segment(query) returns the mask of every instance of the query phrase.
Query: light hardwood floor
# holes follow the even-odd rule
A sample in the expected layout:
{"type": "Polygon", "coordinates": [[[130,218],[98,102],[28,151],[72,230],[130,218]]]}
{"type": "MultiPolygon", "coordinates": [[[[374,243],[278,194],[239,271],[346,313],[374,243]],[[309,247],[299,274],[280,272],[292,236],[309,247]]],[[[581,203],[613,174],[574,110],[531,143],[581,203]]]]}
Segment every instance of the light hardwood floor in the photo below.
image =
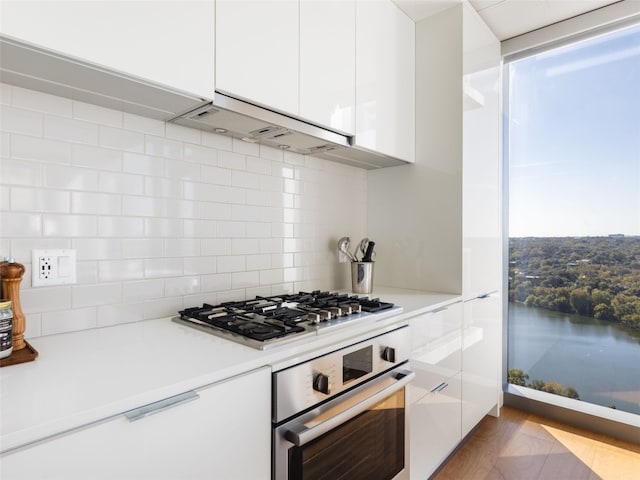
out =
{"type": "Polygon", "coordinates": [[[528,480],[532,479],[549,480],[640,480],[640,444],[630,443],[576,428],[508,407],[503,407],[500,418],[486,417],[438,472],[433,476],[431,480],[478,480],[483,479],[528,480]]]}

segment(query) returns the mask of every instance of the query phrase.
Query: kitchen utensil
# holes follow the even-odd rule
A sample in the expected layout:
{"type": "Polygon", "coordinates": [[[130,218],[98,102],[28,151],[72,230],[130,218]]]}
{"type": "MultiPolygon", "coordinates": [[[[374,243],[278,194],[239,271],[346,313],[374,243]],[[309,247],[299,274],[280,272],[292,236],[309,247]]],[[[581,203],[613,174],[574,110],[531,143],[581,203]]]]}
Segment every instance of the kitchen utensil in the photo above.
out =
{"type": "Polygon", "coordinates": [[[375,243],[374,241],[369,241],[367,245],[366,251],[363,258],[362,257],[362,262],[372,262],[372,256],[375,243]]]}
{"type": "Polygon", "coordinates": [[[363,259],[365,255],[367,246],[369,239],[365,236],[360,242],[357,249],[356,256],[357,256],[358,251],[360,254],[360,258],[363,259]]]}
{"type": "Polygon", "coordinates": [[[348,237],[343,237],[338,240],[337,246],[340,253],[341,252],[345,254],[352,262],[357,262],[357,260],[355,256],[349,251],[350,242],[350,238],[348,237]]]}

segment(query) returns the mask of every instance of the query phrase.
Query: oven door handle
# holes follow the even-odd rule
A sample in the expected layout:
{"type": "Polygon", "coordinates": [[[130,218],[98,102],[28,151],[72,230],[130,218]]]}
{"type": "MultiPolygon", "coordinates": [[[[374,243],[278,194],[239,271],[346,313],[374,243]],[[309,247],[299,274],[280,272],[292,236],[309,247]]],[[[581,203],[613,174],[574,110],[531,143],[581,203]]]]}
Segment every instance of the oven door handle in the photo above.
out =
{"type": "Polygon", "coordinates": [[[293,424],[284,434],[285,438],[298,447],[302,446],[328,432],[364,412],[389,396],[404,388],[415,376],[414,372],[406,370],[396,370],[393,374],[375,382],[374,385],[354,395],[327,412],[331,414],[327,419],[322,415],[302,424],[293,424]],[[378,385],[382,383],[382,388],[378,385]]]}

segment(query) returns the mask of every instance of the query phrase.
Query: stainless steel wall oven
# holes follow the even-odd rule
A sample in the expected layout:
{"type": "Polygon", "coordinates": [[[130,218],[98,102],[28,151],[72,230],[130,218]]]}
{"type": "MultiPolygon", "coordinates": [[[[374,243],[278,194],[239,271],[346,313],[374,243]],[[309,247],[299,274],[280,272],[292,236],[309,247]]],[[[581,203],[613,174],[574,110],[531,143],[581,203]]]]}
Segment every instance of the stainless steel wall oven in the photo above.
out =
{"type": "Polygon", "coordinates": [[[272,478],[276,480],[396,480],[408,478],[409,453],[408,436],[408,402],[405,388],[415,374],[408,369],[410,346],[409,328],[404,326],[347,347],[273,373],[273,447],[272,478]]]}

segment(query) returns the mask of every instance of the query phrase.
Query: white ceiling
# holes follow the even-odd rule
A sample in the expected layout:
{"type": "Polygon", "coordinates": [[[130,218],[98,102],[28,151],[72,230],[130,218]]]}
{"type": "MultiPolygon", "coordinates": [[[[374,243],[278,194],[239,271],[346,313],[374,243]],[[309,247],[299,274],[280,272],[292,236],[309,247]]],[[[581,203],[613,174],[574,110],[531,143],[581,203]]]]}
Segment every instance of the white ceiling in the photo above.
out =
{"type": "MultiPolygon", "coordinates": [[[[505,40],[610,4],[615,3],[620,0],[469,0],[470,2],[499,40],[505,40]]],[[[393,0],[401,9],[414,20],[418,21],[463,1],[461,0],[393,0]]]]}

